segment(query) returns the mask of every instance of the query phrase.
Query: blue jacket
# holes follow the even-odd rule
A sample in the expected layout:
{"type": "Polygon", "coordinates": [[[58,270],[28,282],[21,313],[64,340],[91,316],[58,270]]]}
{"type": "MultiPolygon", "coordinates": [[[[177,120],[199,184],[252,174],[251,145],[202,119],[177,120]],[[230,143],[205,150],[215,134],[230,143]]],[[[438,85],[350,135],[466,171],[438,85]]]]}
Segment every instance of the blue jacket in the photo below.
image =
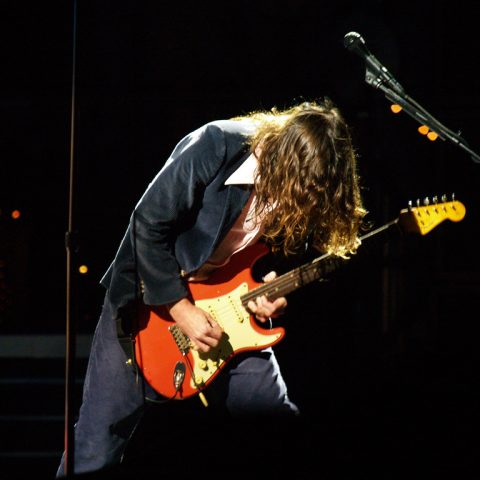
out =
{"type": "Polygon", "coordinates": [[[150,184],[133,211],[128,228],[115,257],[109,268],[101,280],[101,284],[107,288],[107,294],[117,317],[118,309],[140,297],[146,305],[161,305],[173,302],[188,295],[186,276],[204,264],[239,216],[250,195],[251,185],[224,185],[225,181],[242,163],[250,153],[245,140],[255,131],[252,121],[221,120],[209,123],[189,134],[179,142],[163,167],[150,184]]]}

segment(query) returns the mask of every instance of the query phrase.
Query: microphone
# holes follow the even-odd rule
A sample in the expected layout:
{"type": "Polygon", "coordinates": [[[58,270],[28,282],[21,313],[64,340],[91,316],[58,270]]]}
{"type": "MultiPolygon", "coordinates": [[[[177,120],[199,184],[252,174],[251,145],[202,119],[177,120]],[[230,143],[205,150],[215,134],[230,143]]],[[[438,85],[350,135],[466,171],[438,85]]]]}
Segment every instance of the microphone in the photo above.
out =
{"type": "Polygon", "coordinates": [[[367,66],[366,81],[378,89],[383,83],[399,94],[403,94],[405,89],[397,82],[391,74],[378,60],[369,50],[366,45],[365,41],[359,33],[355,32],[349,32],[344,37],[344,45],[347,50],[355,53],[364,59],[367,66]]]}

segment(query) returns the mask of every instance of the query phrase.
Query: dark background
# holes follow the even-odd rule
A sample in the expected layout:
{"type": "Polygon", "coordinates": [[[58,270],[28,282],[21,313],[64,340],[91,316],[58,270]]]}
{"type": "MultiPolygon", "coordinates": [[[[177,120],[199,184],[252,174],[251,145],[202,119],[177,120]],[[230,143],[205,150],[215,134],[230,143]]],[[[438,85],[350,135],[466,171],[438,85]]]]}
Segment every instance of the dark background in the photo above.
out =
{"type": "Polygon", "coordinates": [[[71,218],[80,249],[74,253],[72,294],[76,332],[92,334],[104,295],[98,281],[113,258],[135,204],[181,136],[211,120],[328,96],[339,106],[351,124],[359,155],[359,170],[370,221],[377,227],[396,217],[410,200],[453,195],[466,206],[467,214],[461,222],[444,221],[426,236],[394,232],[383,241],[369,240],[353,260],[326,283],[311,285],[289,297],[289,311],[283,320],[288,334],[277,350],[293,397],[312,420],[315,440],[328,439],[329,456],[337,465],[349,465],[371,456],[389,472],[420,462],[429,473],[451,468],[472,471],[477,458],[476,415],[479,397],[477,338],[480,291],[478,248],[480,168],[463,149],[439,139],[433,143],[417,132],[418,123],[404,112],[394,116],[383,93],[364,83],[364,61],[343,47],[343,36],[352,30],[362,34],[371,52],[385,65],[413,99],[454,132],[460,132],[473,151],[480,153],[477,124],[480,98],[477,70],[479,51],[476,1],[461,2],[311,1],[174,2],[78,1],[75,36],[73,2],[35,2],[19,0],[1,3],[0,152],[0,269],[1,275],[0,334],[64,334],[66,321],[66,253],[64,237],[68,229],[69,194],[73,197],[71,218]],[[74,117],[72,124],[72,72],[74,51],[76,55],[74,117]],[[88,264],[88,275],[76,274],[79,264],[88,264]],[[19,220],[9,218],[13,208],[22,211],[19,220]],[[72,125],[75,141],[70,154],[72,125]]]}

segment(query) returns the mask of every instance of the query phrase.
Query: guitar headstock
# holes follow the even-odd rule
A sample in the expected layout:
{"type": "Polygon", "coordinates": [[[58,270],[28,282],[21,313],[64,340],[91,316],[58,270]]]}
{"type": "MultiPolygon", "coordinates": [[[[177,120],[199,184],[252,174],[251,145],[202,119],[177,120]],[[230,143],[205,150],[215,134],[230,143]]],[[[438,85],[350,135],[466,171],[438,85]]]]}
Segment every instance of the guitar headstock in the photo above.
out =
{"type": "Polygon", "coordinates": [[[447,219],[454,222],[458,222],[462,220],[466,213],[466,207],[460,202],[455,200],[453,195],[451,200],[447,200],[446,196],[444,195],[439,203],[436,196],[431,201],[427,198],[421,203],[418,199],[414,207],[411,201],[408,208],[401,210],[399,218],[399,223],[401,227],[407,231],[419,233],[425,235],[435,228],[439,224],[447,219]]]}

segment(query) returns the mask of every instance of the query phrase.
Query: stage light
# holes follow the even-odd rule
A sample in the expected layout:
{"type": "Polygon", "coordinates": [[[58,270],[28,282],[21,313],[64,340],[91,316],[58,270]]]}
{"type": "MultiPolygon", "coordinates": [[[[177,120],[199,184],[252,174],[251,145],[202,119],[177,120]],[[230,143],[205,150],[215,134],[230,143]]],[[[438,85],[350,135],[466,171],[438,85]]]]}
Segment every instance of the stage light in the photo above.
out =
{"type": "Polygon", "coordinates": [[[429,128],[427,126],[423,125],[418,128],[419,133],[423,135],[427,135],[429,131],[429,128]]]}
{"type": "Polygon", "coordinates": [[[84,274],[88,273],[88,267],[85,265],[81,265],[78,270],[79,270],[79,273],[84,274]]]}
{"type": "Polygon", "coordinates": [[[21,214],[22,213],[18,210],[13,210],[11,213],[11,215],[12,219],[16,220],[20,218],[21,214]]]}
{"type": "Polygon", "coordinates": [[[400,105],[396,104],[392,104],[390,108],[392,112],[396,114],[402,111],[402,107],[400,105]]]}

